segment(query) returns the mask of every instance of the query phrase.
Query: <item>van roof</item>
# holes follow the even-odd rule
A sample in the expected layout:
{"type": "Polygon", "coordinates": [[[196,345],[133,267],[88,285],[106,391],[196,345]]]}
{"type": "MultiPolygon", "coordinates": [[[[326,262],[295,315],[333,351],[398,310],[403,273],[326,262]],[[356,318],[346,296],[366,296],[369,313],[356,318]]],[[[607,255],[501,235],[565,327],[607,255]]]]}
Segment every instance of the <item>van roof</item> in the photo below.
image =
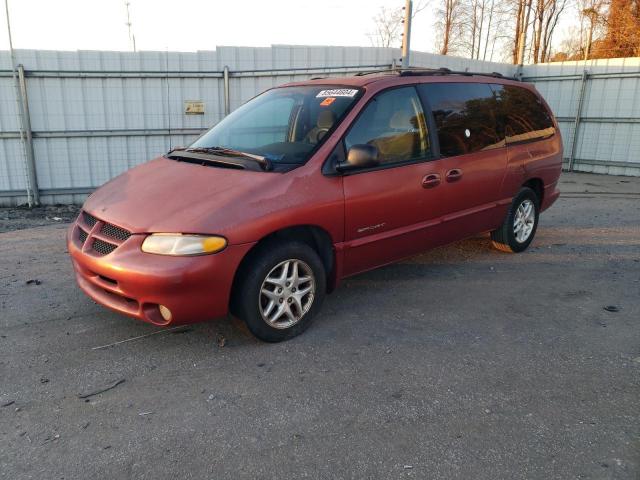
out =
{"type": "Polygon", "coordinates": [[[493,83],[509,83],[516,82],[520,83],[516,78],[504,76],[496,72],[489,73],[460,71],[454,71],[444,68],[437,69],[417,68],[411,68],[407,69],[381,70],[367,72],[363,71],[353,76],[343,77],[315,77],[309,80],[300,81],[288,83],[281,86],[300,86],[312,84],[337,85],[361,87],[367,85],[383,81],[386,83],[392,84],[401,77],[428,77],[441,78],[444,76],[455,76],[465,78],[465,81],[476,81],[481,82],[491,78],[493,83]]]}

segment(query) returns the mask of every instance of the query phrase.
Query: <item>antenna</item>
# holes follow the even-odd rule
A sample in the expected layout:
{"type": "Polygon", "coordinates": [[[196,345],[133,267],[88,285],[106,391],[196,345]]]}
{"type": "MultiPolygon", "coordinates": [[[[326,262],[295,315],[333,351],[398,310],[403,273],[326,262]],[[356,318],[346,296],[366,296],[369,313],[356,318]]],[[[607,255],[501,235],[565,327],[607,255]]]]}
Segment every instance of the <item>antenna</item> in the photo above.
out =
{"type": "Polygon", "coordinates": [[[133,53],[137,51],[136,46],[135,35],[132,30],[132,24],[130,16],[130,2],[127,0],[125,0],[125,4],[127,16],[127,22],[124,24],[128,26],[129,39],[132,44],[133,53]]]}

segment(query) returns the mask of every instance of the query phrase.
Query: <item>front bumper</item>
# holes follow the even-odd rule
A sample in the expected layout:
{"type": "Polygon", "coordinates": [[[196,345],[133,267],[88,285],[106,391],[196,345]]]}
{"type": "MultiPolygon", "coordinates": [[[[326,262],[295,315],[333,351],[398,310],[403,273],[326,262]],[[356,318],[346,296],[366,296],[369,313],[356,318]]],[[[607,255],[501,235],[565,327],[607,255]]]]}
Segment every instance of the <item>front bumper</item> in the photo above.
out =
{"type": "Polygon", "coordinates": [[[88,296],[98,303],[115,311],[141,320],[159,325],[175,325],[196,322],[226,315],[234,276],[241,260],[254,244],[231,245],[218,254],[187,257],[175,257],[142,253],[141,248],[145,235],[133,234],[110,253],[103,255],[88,248],[87,241],[81,241],[79,226],[75,222],[68,231],[67,244],[79,286],[88,296]],[[162,304],[172,312],[170,321],[163,319],[158,308],[162,304]]]}

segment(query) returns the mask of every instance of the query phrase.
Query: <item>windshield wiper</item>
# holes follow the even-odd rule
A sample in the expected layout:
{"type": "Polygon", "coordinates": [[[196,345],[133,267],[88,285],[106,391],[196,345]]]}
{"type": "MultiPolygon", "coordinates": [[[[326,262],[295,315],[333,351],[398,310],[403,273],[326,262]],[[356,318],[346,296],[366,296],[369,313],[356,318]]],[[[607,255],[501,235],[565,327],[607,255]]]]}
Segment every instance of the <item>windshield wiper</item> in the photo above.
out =
{"type": "MultiPolygon", "coordinates": [[[[185,148],[180,147],[173,149],[166,154],[165,157],[173,160],[186,161],[190,163],[207,164],[230,168],[246,169],[247,165],[241,161],[224,158],[220,156],[215,157],[210,154],[206,154],[195,152],[187,152],[185,148]]],[[[261,169],[259,164],[256,168],[261,169]]]]}
{"type": "Polygon", "coordinates": [[[196,153],[207,153],[240,157],[249,158],[260,164],[264,170],[271,170],[272,166],[271,161],[267,158],[263,156],[249,153],[225,147],[217,146],[212,147],[195,147],[185,148],[184,151],[196,153]]]}

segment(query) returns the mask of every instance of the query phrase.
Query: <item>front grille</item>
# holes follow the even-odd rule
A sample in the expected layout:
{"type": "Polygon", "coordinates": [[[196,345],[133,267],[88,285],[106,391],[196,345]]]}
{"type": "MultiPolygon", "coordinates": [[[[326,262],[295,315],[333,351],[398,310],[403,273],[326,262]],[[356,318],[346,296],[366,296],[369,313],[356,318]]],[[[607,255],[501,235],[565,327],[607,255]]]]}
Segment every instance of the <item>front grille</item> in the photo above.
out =
{"type": "Polygon", "coordinates": [[[92,251],[96,254],[103,256],[112,252],[132,236],[132,232],[113,224],[103,221],[82,210],[77,222],[78,234],[78,242],[88,251],[92,251]]]}
{"type": "Polygon", "coordinates": [[[114,251],[118,246],[101,240],[96,238],[94,238],[92,246],[93,250],[103,255],[106,255],[114,251]]]}
{"type": "Polygon", "coordinates": [[[122,228],[109,223],[104,223],[101,228],[101,233],[106,236],[114,238],[123,241],[127,240],[131,236],[131,232],[128,231],[122,228]]]}
{"type": "Polygon", "coordinates": [[[83,218],[86,225],[92,228],[97,222],[98,221],[96,218],[89,214],[85,212],[83,212],[83,218]]]}

